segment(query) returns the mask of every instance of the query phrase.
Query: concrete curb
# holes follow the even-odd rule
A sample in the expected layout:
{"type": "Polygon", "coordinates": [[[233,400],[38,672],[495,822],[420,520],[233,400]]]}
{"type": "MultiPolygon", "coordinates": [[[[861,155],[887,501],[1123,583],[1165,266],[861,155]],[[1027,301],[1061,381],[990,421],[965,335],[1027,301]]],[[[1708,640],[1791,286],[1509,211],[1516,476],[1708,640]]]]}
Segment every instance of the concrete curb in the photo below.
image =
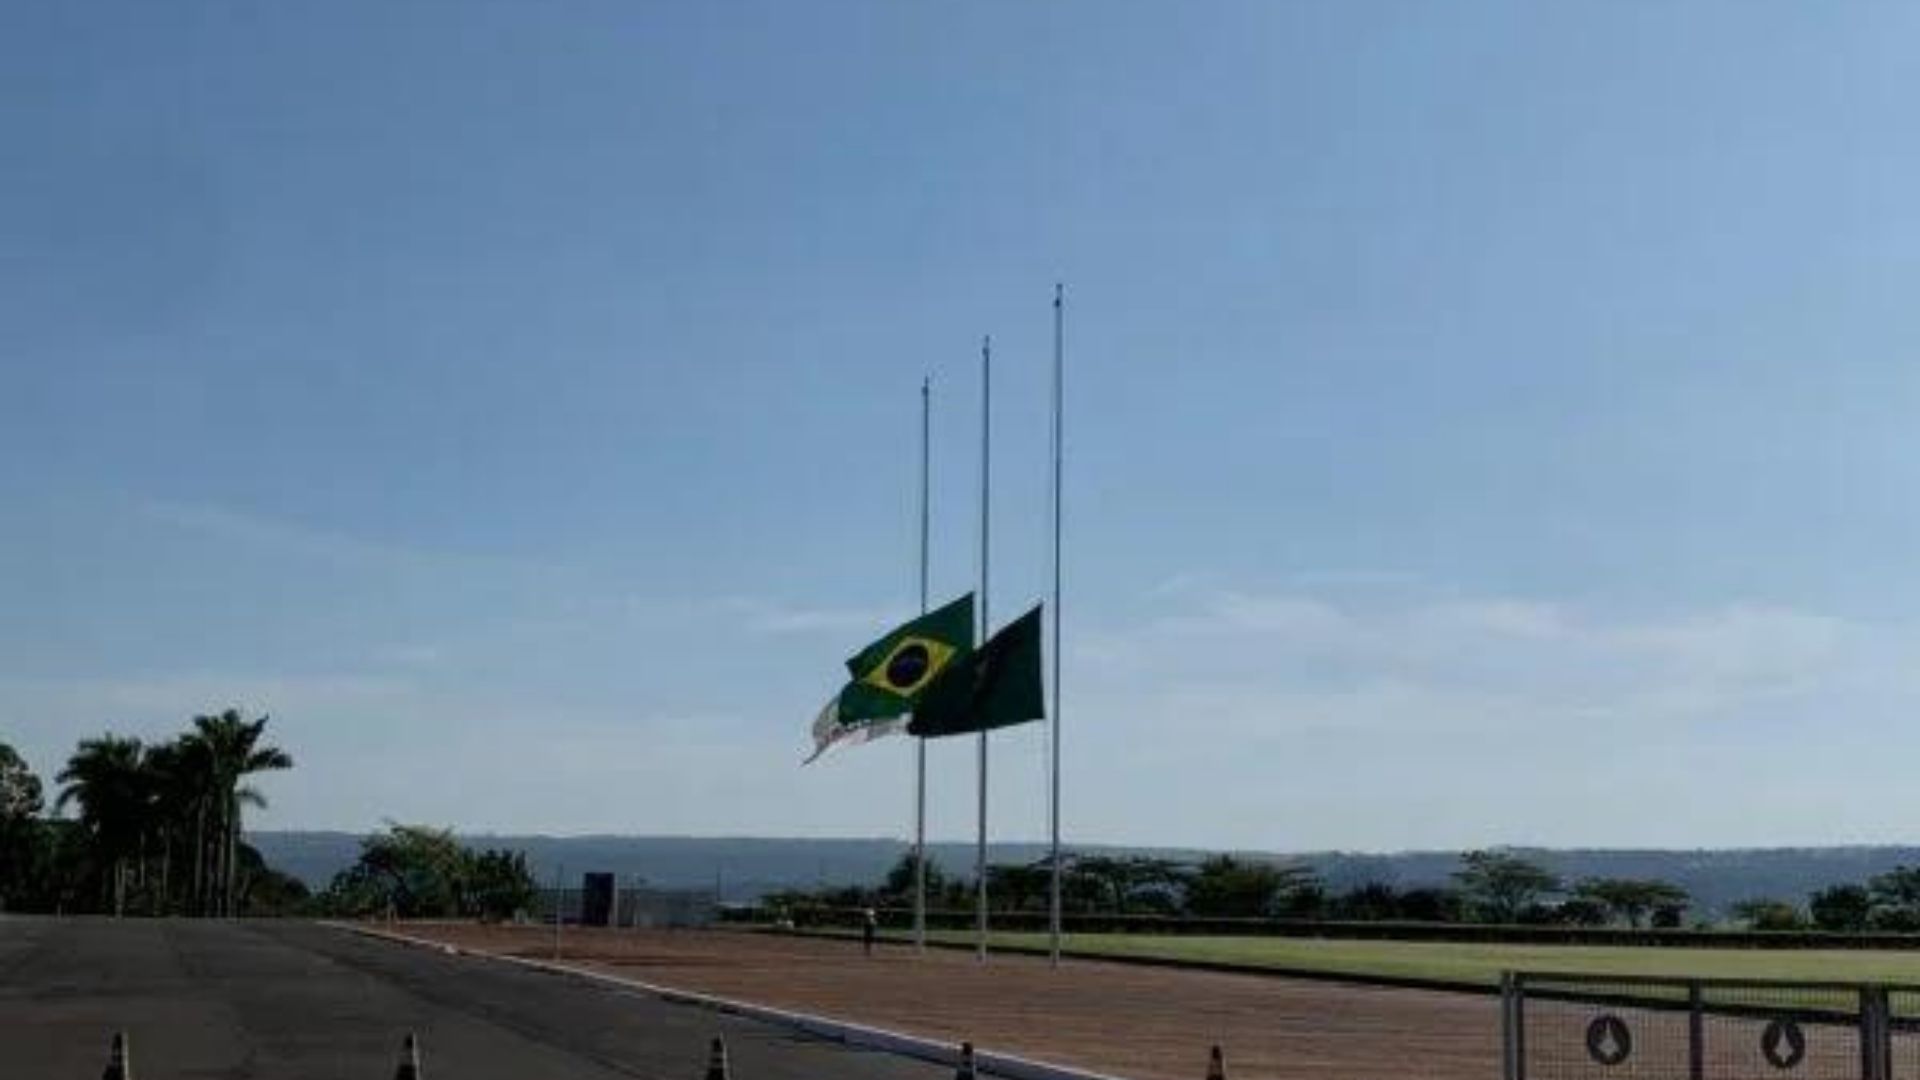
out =
{"type": "MultiPolygon", "coordinates": [[[[396,944],[500,961],[559,975],[570,976],[697,1007],[781,1026],[823,1039],[894,1054],[945,1066],[958,1066],[959,1054],[956,1045],[886,1029],[669,987],[565,964],[460,947],[397,932],[327,919],[319,925],[396,944]]],[[[976,1043],[976,1070],[1012,1080],[1125,1080],[1111,1074],[1098,1073],[983,1049],[976,1043]]]]}

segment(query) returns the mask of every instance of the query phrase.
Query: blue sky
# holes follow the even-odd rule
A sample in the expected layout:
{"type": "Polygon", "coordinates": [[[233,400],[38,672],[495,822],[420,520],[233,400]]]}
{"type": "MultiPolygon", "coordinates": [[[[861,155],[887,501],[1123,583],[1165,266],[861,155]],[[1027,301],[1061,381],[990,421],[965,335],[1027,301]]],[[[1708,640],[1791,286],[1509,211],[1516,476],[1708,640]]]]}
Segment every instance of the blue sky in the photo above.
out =
{"type": "MultiPolygon", "coordinates": [[[[1920,10],[1877,4],[873,3],[10,6],[0,16],[0,597],[0,734],[49,774],[77,738],[104,730],[157,736],[216,706],[265,711],[300,768],[268,781],[263,826],[369,828],[387,817],[510,831],[906,835],[911,749],[892,740],[798,766],[841,659],[914,605],[916,388],[935,380],[935,593],[973,584],[979,336],[997,341],[993,610],[1007,616],[1045,590],[1048,295],[1062,279],[1070,299],[1066,819],[1069,840],[1385,849],[1501,843],[1701,845],[1913,840],[1920,540],[1920,205],[1910,63],[1920,10]]],[[[1043,729],[995,737],[994,835],[1044,835],[1043,729]]],[[[935,746],[932,833],[971,836],[971,744],[935,746]]]]}

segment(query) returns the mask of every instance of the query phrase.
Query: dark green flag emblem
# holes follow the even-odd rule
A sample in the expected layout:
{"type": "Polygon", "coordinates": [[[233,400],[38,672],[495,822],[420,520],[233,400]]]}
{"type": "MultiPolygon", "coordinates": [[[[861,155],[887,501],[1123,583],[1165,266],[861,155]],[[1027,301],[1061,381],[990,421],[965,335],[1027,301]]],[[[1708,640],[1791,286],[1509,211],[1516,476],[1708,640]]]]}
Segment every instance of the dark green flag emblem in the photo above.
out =
{"type": "Polygon", "coordinates": [[[983,731],[1045,718],[1042,666],[1042,605],[1037,605],[1001,630],[977,650],[950,663],[923,692],[907,730],[920,737],[938,737],[983,731]]]}

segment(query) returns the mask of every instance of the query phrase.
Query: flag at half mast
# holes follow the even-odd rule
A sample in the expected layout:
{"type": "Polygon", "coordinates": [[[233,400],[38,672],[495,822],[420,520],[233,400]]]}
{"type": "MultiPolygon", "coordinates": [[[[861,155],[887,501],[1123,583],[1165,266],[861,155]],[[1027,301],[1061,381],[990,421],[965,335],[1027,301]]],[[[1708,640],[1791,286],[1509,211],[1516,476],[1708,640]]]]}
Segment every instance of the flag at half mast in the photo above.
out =
{"type": "Polygon", "coordinates": [[[822,709],[813,723],[814,750],[808,763],[835,745],[854,745],[906,730],[907,718],[926,690],[947,667],[971,654],[973,645],[974,599],[971,593],[902,625],[871,644],[846,662],[851,679],[822,709]]]}
{"type": "Polygon", "coordinates": [[[1046,718],[1042,678],[1042,606],[1038,604],[995,634],[977,650],[951,663],[945,672],[926,689],[914,709],[908,732],[926,738],[974,733],[1046,718]]]}

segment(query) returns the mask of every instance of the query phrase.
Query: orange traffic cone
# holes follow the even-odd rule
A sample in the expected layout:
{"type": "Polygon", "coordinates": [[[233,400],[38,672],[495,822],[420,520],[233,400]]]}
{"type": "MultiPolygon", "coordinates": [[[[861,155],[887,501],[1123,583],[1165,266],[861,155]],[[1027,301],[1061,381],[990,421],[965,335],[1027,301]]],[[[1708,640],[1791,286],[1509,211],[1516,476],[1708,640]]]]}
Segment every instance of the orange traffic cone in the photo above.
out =
{"type": "Polygon", "coordinates": [[[102,1075],[102,1080],[131,1080],[131,1075],[128,1041],[124,1032],[116,1032],[111,1039],[109,1061],[102,1075]]]}
{"type": "Polygon", "coordinates": [[[958,1065],[954,1080],[976,1080],[975,1053],[973,1045],[969,1042],[962,1042],[960,1049],[958,1065]]]}
{"type": "Polygon", "coordinates": [[[729,1059],[724,1040],[719,1037],[714,1037],[711,1042],[709,1060],[704,1080],[731,1080],[729,1059]]]}
{"type": "Polygon", "coordinates": [[[1222,1048],[1217,1044],[1212,1046],[1206,1080],[1226,1080],[1222,1048]]]}
{"type": "Polygon", "coordinates": [[[414,1033],[410,1032],[404,1038],[394,1080],[422,1080],[423,1075],[417,1038],[414,1033]]]}

